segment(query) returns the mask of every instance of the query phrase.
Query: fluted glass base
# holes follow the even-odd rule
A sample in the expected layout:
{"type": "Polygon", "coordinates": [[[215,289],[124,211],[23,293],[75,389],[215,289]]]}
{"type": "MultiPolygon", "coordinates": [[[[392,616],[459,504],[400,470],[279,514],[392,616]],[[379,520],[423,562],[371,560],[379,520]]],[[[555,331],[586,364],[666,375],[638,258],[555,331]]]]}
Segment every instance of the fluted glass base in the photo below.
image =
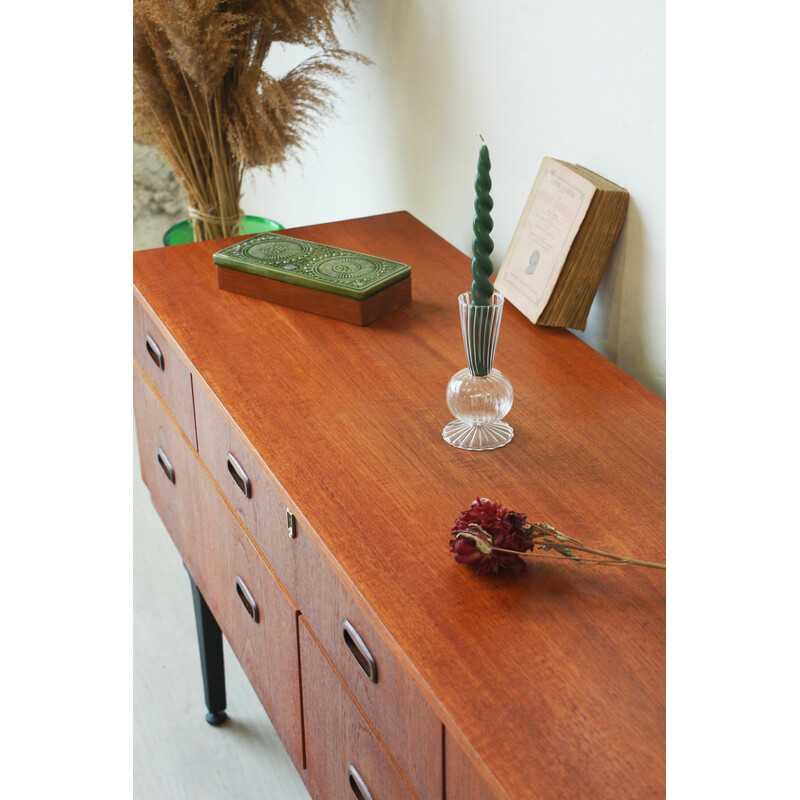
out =
{"type": "Polygon", "coordinates": [[[506,422],[497,422],[485,424],[471,424],[455,419],[446,425],[442,433],[444,439],[450,444],[458,448],[473,451],[489,450],[501,447],[508,443],[513,437],[513,429],[506,422]]]}
{"type": "Polygon", "coordinates": [[[504,374],[494,368],[487,376],[475,376],[467,367],[454,374],[448,384],[446,393],[447,405],[455,419],[444,428],[442,434],[445,441],[456,447],[467,450],[485,450],[500,447],[508,443],[513,436],[513,430],[507,423],[501,422],[513,405],[513,388],[504,374]]]}

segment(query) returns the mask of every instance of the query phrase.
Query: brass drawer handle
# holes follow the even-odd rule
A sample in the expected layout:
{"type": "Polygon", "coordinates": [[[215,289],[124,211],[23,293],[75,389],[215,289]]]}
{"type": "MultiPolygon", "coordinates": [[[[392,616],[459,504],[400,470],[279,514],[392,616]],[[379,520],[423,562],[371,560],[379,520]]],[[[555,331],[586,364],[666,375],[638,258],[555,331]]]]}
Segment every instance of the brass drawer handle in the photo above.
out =
{"type": "Polygon", "coordinates": [[[286,512],[287,528],[289,538],[295,539],[297,535],[297,530],[296,519],[294,515],[287,506],[286,512]]]}
{"type": "Polygon", "coordinates": [[[377,666],[373,657],[358,633],[349,621],[344,620],[342,633],[346,644],[364,672],[374,684],[378,682],[377,666]]]}
{"type": "Polygon", "coordinates": [[[163,354],[151,336],[147,335],[145,341],[146,349],[152,359],[159,369],[163,371],[165,370],[163,354]]]}
{"type": "Polygon", "coordinates": [[[237,592],[249,616],[253,619],[255,623],[259,623],[259,612],[257,604],[251,593],[241,578],[237,575],[235,583],[237,592]]]}
{"type": "Polygon", "coordinates": [[[349,784],[353,793],[358,800],[372,800],[372,796],[367,787],[365,782],[356,769],[351,763],[348,767],[349,784]]]}
{"type": "Polygon", "coordinates": [[[237,485],[244,494],[246,498],[252,498],[252,490],[251,483],[248,477],[238,461],[229,451],[227,457],[227,464],[229,472],[237,485]]]}
{"type": "Polygon", "coordinates": [[[174,484],[176,481],[174,468],[162,448],[158,447],[157,450],[157,460],[169,481],[174,484]]]}

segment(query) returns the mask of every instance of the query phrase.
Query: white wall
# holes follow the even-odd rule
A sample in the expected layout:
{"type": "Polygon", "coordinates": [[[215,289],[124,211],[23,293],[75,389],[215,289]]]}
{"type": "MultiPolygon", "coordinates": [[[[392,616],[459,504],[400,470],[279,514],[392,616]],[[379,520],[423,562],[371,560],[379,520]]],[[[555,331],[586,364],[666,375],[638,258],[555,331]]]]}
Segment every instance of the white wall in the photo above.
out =
{"type": "MultiPolygon", "coordinates": [[[[582,338],[660,396],[665,396],[665,12],[663,0],[425,0],[361,0],[357,30],[340,29],[342,46],[365,54],[375,63],[352,69],[352,82],[340,85],[337,111],[294,164],[271,176],[261,169],[245,180],[245,212],[271,217],[290,227],[406,209],[466,254],[471,253],[473,187],[481,133],[489,146],[492,162],[495,268],[500,265],[544,155],[582,164],[630,190],[632,204],[582,338]]],[[[267,67],[273,75],[295,63],[297,52],[271,55],[267,67]]]]}

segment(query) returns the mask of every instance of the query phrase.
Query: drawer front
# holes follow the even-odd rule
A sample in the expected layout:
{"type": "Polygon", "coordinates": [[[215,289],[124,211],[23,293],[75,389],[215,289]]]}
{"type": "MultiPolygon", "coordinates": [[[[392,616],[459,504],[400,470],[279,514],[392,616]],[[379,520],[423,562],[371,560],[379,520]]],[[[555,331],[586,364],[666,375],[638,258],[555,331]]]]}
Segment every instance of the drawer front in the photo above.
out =
{"type": "Polygon", "coordinates": [[[195,538],[189,542],[185,561],[190,571],[297,769],[303,770],[302,714],[300,695],[300,679],[297,637],[297,613],[204,471],[200,467],[196,493],[195,538]]]}
{"type": "Polygon", "coordinates": [[[143,480],[149,491],[152,502],[179,551],[184,552],[187,523],[183,510],[190,501],[192,492],[192,480],[191,475],[196,459],[180,432],[170,419],[168,413],[134,365],[133,379],[134,410],[141,471],[143,480]]]}
{"type": "Polygon", "coordinates": [[[304,618],[358,703],[382,738],[416,793],[424,799],[440,797],[442,784],[443,727],[415,684],[338,579],[329,565],[299,526],[298,539],[302,552],[302,571],[298,570],[296,602],[304,618]]]}
{"type": "MultiPolygon", "coordinates": [[[[301,616],[299,628],[306,744],[307,784],[312,796],[320,800],[411,800],[415,796],[392,763],[391,759],[354,703],[325,656],[314,641],[301,616]]],[[[425,800],[435,795],[424,795],[425,800]]]]}
{"type": "Polygon", "coordinates": [[[133,319],[133,350],[134,356],[144,372],[168,407],[182,429],[195,448],[198,446],[195,426],[192,379],[191,372],[178,355],[175,347],[163,327],[154,321],[134,296],[133,319]]]}
{"type": "Polygon", "coordinates": [[[204,463],[243,522],[256,543],[290,595],[294,596],[298,544],[296,536],[290,537],[287,521],[287,507],[268,477],[234,428],[229,418],[209,392],[198,385],[195,394],[198,440],[198,451],[204,463]]]}

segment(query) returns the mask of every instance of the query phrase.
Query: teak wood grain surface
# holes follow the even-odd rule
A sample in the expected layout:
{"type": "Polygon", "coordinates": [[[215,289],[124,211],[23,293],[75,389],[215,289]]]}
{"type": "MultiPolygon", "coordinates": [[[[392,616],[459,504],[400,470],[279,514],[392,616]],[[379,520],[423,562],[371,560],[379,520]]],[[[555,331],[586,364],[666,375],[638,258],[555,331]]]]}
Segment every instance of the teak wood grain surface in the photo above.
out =
{"type": "Polygon", "coordinates": [[[212,254],[242,237],[135,253],[134,282],[138,294],[167,327],[199,378],[228,411],[299,518],[372,619],[458,745],[497,793],[515,798],[647,798],[664,796],[665,776],[665,573],[631,567],[584,567],[552,560],[529,560],[524,571],[479,578],[453,561],[447,546],[454,518],[478,495],[496,499],[536,521],[544,521],[591,546],[653,561],[665,561],[665,403],[567,331],[535,327],[508,303],[505,308],[495,364],[512,382],[516,398],[507,419],[516,433],[510,445],[496,451],[468,453],[445,444],[440,431],[450,419],[444,392],[450,376],[465,365],[456,299],[470,284],[469,259],[405,212],[295,229],[283,234],[409,263],[415,288],[412,303],[363,328],[218,290],[212,254]]]}

